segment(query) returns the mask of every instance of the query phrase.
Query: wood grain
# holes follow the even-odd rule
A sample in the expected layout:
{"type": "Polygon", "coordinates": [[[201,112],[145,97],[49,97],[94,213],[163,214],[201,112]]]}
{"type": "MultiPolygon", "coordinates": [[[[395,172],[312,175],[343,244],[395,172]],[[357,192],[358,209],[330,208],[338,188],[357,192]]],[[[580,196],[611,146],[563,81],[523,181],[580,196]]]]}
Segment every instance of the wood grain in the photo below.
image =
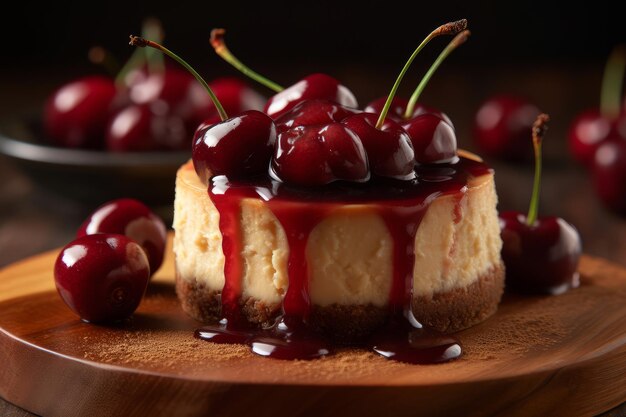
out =
{"type": "Polygon", "coordinates": [[[318,361],[277,361],[254,356],[245,347],[216,345],[193,339],[192,332],[197,325],[180,310],[173,289],[173,259],[169,256],[133,319],[118,326],[94,326],[79,321],[54,292],[52,265],[56,256],[55,251],[17,263],[0,272],[0,396],[27,410],[46,416],[101,415],[238,415],[254,412],[255,416],[296,415],[373,415],[568,416],[600,414],[626,401],[626,270],[599,259],[584,256],[580,269],[584,280],[581,288],[557,297],[507,297],[493,319],[459,334],[466,353],[461,360],[443,365],[419,366],[396,363],[359,350],[344,350],[318,361]]]}

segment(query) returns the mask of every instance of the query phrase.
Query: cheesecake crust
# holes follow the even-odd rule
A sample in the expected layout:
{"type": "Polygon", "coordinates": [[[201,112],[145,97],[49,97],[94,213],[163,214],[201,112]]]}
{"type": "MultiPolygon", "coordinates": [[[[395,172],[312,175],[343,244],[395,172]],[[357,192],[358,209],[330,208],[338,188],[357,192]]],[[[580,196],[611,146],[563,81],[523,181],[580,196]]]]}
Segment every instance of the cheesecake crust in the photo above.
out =
{"type": "MultiPolygon", "coordinates": [[[[442,332],[451,333],[471,327],[485,320],[496,312],[504,289],[504,266],[500,264],[494,266],[470,285],[464,288],[457,288],[447,292],[437,293],[429,297],[415,297],[412,301],[413,312],[418,320],[425,325],[442,332]]],[[[313,306],[309,320],[312,327],[340,342],[348,343],[364,337],[383,325],[388,316],[388,308],[371,305],[345,305],[334,304],[327,306],[313,306]]],[[[207,288],[193,279],[182,278],[178,272],[176,278],[176,290],[184,311],[193,318],[204,323],[215,323],[220,319],[221,301],[221,292],[207,288]]],[[[260,300],[249,298],[240,301],[242,313],[250,322],[265,327],[272,325],[281,310],[280,304],[268,304],[260,300]]]]}

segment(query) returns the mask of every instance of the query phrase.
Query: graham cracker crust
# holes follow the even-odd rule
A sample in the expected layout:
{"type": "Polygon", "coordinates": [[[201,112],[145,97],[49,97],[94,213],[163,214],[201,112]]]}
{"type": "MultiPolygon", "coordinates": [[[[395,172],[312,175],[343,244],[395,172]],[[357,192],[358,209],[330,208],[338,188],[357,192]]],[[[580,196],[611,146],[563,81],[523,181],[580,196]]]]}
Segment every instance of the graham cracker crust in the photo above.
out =
{"type": "MultiPolygon", "coordinates": [[[[442,293],[437,293],[430,297],[417,297],[412,300],[412,308],[416,317],[422,324],[442,332],[451,333],[471,327],[485,320],[496,312],[504,289],[504,266],[500,264],[495,266],[469,286],[442,293]]],[[[313,306],[309,320],[310,325],[317,330],[332,337],[339,342],[350,342],[364,337],[385,323],[388,316],[388,308],[371,305],[342,305],[335,304],[327,306],[313,306]]],[[[190,280],[182,278],[177,271],[176,278],[176,291],[184,311],[193,318],[204,323],[215,323],[220,319],[221,295],[220,291],[208,289],[194,279],[190,280]]],[[[272,325],[281,310],[280,304],[269,304],[249,298],[240,300],[242,313],[250,322],[265,327],[272,325]]]]}

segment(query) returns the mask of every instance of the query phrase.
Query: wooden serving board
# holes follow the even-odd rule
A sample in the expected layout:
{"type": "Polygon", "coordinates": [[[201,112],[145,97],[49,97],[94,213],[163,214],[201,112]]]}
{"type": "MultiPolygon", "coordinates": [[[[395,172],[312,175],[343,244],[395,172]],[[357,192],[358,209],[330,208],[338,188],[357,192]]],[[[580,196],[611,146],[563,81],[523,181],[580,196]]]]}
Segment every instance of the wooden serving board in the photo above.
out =
{"type": "Polygon", "coordinates": [[[582,287],[557,297],[506,297],[495,316],[482,324],[458,334],[466,353],[461,360],[445,364],[421,366],[396,363],[363,351],[346,349],[330,357],[313,361],[279,361],[255,356],[243,346],[215,345],[192,338],[197,324],[181,311],[173,287],[174,268],[171,253],[151,284],[147,295],[133,319],[126,324],[107,327],[82,323],[63,303],[54,290],[52,267],[57,250],[14,264],[0,272],[0,397],[32,412],[46,416],[226,415],[285,416],[316,415],[401,416],[405,415],[472,416],[570,416],[599,414],[626,401],[626,270],[599,259],[584,256],[581,263],[582,287]]]}

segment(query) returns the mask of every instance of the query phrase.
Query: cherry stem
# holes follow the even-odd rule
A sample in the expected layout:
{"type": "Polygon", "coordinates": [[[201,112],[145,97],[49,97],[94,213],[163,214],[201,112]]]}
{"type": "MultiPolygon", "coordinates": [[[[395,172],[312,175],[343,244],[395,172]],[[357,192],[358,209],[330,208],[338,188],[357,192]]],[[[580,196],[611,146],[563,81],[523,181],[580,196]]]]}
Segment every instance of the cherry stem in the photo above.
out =
{"type": "Polygon", "coordinates": [[[603,116],[610,118],[615,118],[619,115],[621,107],[621,97],[623,84],[624,72],[626,69],[626,45],[621,45],[614,48],[607,62],[605,69],[602,83],[600,109],[603,116]]]}
{"type": "Polygon", "coordinates": [[[120,64],[110,52],[106,49],[100,46],[95,46],[90,48],[88,52],[88,59],[94,64],[102,66],[110,76],[115,76],[120,69],[120,64]]]}
{"type": "Polygon", "coordinates": [[[464,31],[456,35],[454,39],[450,42],[440,54],[424,76],[410,98],[409,102],[405,111],[404,118],[409,119],[413,114],[416,105],[421,94],[433,75],[437,70],[441,64],[456,48],[464,43],[471,34],[469,30],[464,30],[464,31]]]}
{"type": "Polygon", "coordinates": [[[253,80],[276,92],[280,92],[284,90],[283,87],[254,71],[245,65],[230,52],[224,41],[225,29],[219,28],[211,30],[210,42],[216,53],[223,59],[242,73],[253,80]]]}
{"type": "MultiPolygon", "coordinates": [[[[164,64],[162,55],[150,50],[136,50],[127,61],[118,73],[115,79],[115,83],[118,87],[125,88],[125,77],[133,70],[147,63],[148,69],[151,73],[162,73],[164,70],[164,64]]],[[[155,42],[162,42],[164,36],[161,24],[159,20],[155,18],[146,18],[142,25],[142,37],[146,38],[155,39],[155,42]]]]}
{"type": "Polygon", "coordinates": [[[130,34],[130,45],[140,47],[148,47],[157,49],[176,61],[191,73],[196,79],[205,89],[208,93],[215,106],[222,121],[226,120],[228,116],[219,100],[207,83],[188,63],[173,52],[158,43],[139,37],[130,34]]]}
{"type": "Polygon", "coordinates": [[[434,38],[441,35],[454,35],[466,29],[467,25],[467,19],[462,19],[454,22],[450,22],[440,26],[430,33],[419,45],[414,51],[406,63],[395,81],[379,116],[376,126],[377,130],[381,128],[383,124],[399,86],[408,69],[419,52],[434,38]]]}
{"type": "Polygon", "coordinates": [[[542,162],[542,144],[547,128],[547,123],[550,119],[548,115],[543,113],[538,116],[533,124],[532,131],[532,138],[535,157],[535,168],[533,188],[529,209],[526,220],[528,226],[533,226],[537,219],[541,184],[542,162]]]}

